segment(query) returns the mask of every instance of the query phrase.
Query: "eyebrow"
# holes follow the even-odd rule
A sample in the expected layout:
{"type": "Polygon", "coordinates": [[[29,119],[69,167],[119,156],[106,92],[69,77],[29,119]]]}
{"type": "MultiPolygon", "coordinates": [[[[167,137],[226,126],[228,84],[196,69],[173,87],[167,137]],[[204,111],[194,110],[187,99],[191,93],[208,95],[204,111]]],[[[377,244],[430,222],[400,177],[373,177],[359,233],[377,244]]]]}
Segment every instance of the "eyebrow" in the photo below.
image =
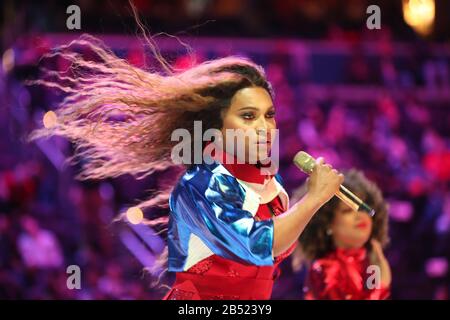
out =
{"type": "MultiPolygon", "coordinates": [[[[237,110],[239,111],[246,110],[246,109],[259,111],[260,109],[256,107],[248,106],[244,107],[241,108],[237,110]]],[[[273,105],[269,107],[268,110],[275,108],[274,107],[273,105]]]]}

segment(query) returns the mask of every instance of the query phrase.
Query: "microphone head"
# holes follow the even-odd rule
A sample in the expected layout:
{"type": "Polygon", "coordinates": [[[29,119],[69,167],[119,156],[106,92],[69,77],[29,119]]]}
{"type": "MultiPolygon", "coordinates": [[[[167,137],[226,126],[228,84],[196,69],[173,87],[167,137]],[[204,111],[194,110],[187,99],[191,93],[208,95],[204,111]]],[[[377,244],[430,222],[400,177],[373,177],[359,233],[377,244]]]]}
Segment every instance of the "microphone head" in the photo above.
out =
{"type": "Polygon", "coordinates": [[[364,211],[370,215],[372,217],[374,216],[376,212],[374,212],[376,211],[364,202],[363,201],[360,205],[360,209],[363,211],[364,211]]]}
{"type": "Polygon", "coordinates": [[[294,164],[301,170],[307,174],[310,174],[314,168],[315,164],[315,159],[307,153],[303,151],[299,151],[295,156],[293,160],[294,164]]]}

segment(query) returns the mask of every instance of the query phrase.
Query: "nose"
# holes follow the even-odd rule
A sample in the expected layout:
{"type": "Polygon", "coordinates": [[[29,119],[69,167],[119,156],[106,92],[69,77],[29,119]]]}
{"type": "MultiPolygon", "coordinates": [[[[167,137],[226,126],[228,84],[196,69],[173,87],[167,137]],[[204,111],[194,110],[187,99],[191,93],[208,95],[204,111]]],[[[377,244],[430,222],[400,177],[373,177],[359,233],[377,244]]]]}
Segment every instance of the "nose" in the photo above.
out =
{"type": "Polygon", "coordinates": [[[263,130],[267,131],[268,129],[268,124],[266,118],[264,116],[260,116],[257,121],[256,126],[257,130],[263,130]]]}
{"type": "Polygon", "coordinates": [[[353,211],[354,217],[357,222],[360,222],[362,220],[366,220],[366,219],[368,216],[366,212],[364,211],[353,211]]]}
{"type": "Polygon", "coordinates": [[[256,131],[259,136],[266,136],[269,129],[268,124],[265,118],[263,117],[259,119],[257,124],[256,125],[256,131]]]}
{"type": "Polygon", "coordinates": [[[265,128],[262,128],[260,127],[256,129],[256,134],[257,132],[258,139],[263,139],[263,141],[271,140],[270,139],[269,131],[265,128]]]}

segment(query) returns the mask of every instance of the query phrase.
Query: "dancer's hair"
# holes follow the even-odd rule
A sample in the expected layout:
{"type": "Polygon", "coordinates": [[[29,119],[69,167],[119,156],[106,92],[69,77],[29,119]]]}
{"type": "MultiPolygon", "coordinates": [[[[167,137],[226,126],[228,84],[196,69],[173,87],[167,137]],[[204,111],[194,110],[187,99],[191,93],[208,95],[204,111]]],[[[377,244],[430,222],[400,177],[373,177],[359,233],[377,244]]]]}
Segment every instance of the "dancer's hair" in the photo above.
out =
{"type": "MultiPolygon", "coordinates": [[[[300,237],[300,254],[309,261],[322,257],[335,249],[332,237],[326,233],[333,220],[340,201],[337,197],[334,197],[323,206],[322,206],[308,224],[300,237]]],[[[367,179],[361,171],[353,169],[344,172],[345,178],[344,185],[355,192],[370,206],[376,211],[373,221],[372,232],[369,239],[377,239],[384,247],[388,242],[388,206],[380,190],[376,184],[367,179]]],[[[303,192],[303,188],[298,190],[297,195],[293,195],[293,199],[300,197],[303,192]]],[[[369,245],[370,241],[365,244],[369,245]]]]}
{"type": "MultiPolygon", "coordinates": [[[[54,108],[57,118],[54,126],[37,129],[30,136],[31,140],[55,135],[62,136],[74,143],[76,153],[69,159],[76,162],[83,158],[83,165],[78,179],[101,179],[129,174],[139,179],[174,165],[171,160],[171,149],[176,143],[171,140],[171,133],[178,128],[184,128],[193,133],[194,121],[202,121],[203,131],[212,128],[221,129],[223,112],[229,107],[232,98],[239,89],[253,86],[265,88],[272,96],[271,87],[262,68],[246,58],[233,56],[207,61],[183,71],[176,71],[161,55],[152,37],[147,34],[132,5],[136,20],[141,29],[154,57],[159,63],[161,70],[152,70],[139,68],[120,58],[100,40],[86,34],[68,44],[57,47],[43,58],[62,58],[70,63],[68,70],[46,70],[43,77],[33,83],[61,90],[65,95],[62,101],[54,108]],[[80,51],[89,51],[90,57],[80,51]]],[[[172,185],[168,189],[137,205],[141,209],[157,205],[167,205],[172,185]]],[[[168,216],[148,221],[149,225],[154,225],[167,222],[168,216]]],[[[199,142],[192,139],[192,144],[199,142]]]]}

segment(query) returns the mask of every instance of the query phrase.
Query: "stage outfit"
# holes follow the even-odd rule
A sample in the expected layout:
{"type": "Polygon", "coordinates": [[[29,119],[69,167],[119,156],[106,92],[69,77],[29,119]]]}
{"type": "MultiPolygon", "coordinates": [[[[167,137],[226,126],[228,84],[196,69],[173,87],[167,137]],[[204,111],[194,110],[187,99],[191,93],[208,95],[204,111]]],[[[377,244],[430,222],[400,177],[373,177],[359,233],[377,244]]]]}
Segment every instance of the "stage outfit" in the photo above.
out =
{"type": "MultiPolygon", "coordinates": [[[[367,269],[370,264],[369,261],[366,248],[358,249],[337,249],[322,258],[315,260],[312,264],[307,276],[306,285],[304,289],[305,295],[305,299],[310,300],[318,299],[331,300],[378,300],[387,299],[390,294],[390,289],[382,286],[375,288],[369,289],[366,282],[368,278],[374,274],[373,270],[367,269]]],[[[374,282],[369,279],[369,283],[374,282]]]]}
{"type": "Polygon", "coordinates": [[[273,257],[274,226],[272,217],[281,214],[289,208],[289,199],[278,174],[264,175],[256,165],[246,164],[231,164],[225,164],[224,153],[214,157],[215,161],[211,164],[204,163],[192,166],[181,178],[170,197],[170,214],[168,238],[168,270],[176,273],[176,280],[164,299],[170,300],[191,299],[270,299],[273,283],[279,274],[278,264],[294,250],[295,244],[281,255],[273,257]]]}

